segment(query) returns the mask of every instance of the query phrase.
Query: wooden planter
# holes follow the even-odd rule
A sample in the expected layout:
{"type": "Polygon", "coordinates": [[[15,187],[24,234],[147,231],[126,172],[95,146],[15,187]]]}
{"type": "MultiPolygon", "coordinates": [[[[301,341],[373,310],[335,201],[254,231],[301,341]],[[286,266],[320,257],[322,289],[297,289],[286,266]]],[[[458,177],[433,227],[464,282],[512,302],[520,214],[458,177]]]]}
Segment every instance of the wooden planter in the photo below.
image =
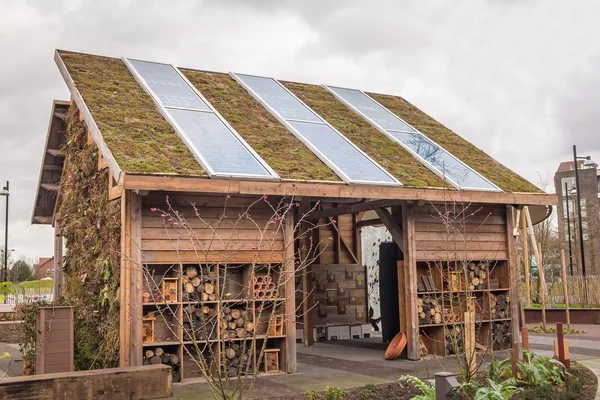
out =
{"type": "Polygon", "coordinates": [[[73,307],[61,306],[55,307],[44,307],[39,309],[37,318],[36,327],[39,333],[37,337],[36,346],[37,358],[36,356],[35,371],[36,374],[43,374],[63,372],[72,372],[74,368],[73,362],[74,358],[73,307]]]}

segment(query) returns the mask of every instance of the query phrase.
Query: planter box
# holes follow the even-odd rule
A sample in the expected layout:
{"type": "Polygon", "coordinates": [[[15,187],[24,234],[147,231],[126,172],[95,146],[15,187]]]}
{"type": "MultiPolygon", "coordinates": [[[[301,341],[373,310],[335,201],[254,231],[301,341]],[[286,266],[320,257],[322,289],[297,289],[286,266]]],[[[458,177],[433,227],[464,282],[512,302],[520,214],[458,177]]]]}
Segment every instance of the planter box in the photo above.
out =
{"type": "MultiPolygon", "coordinates": [[[[587,309],[570,309],[570,316],[571,324],[600,324],[600,308],[591,308],[587,309]]],[[[566,310],[562,309],[546,309],[546,319],[548,324],[562,323],[566,323],[566,310]]],[[[531,309],[527,308],[524,310],[526,323],[530,323],[534,324],[541,323],[542,319],[542,309],[531,309]]]]}

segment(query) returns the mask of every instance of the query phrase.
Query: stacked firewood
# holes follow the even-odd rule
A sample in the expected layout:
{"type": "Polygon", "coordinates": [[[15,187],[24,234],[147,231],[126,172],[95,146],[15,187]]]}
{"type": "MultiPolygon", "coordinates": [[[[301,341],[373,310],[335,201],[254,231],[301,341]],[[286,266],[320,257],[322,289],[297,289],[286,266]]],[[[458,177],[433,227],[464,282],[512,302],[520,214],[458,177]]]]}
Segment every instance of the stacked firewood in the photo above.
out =
{"type": "Polygon", "coordinates": [[[184,340],[201,340],[216,339],[216,333],[217,311],[215,307],[211,307],[199,304],[200,305],[188,305],[183,310],[184,319],[183,326],[184,340]]]}
{"type": "Polygon", "coordinates": [[[193,301],[200,301],[204,302],[209,301],[217,301],[217,295],[215,282],[215,278],[207,275],[199,276],[198,269],[193,266],[189,266],[183,271],[182,285],[188,300],[193,301]]]}
{"type": "Polygon", "coordinates": [[[221,335],[222,339],[248,338],[253,336],[254,326],[252,313],[245,309],[230,307],[223,307],[221,314],[221,335]]]}
{"type": "Polygon", "coordinates": [[[268,275],[257,275],[253,277],[253,291],[255,299],[271,299],[277,297],[277,289],[275,284],[276,283],[272,281],[272,277],[268,275]]]}
{"type": "Polygon", "coordinates": [[[492,319],[504,319],[509,317],[509,308],[510,298],[508,294],[503,294],[495,295],[490,292],[490,310],[492,319]]]}
{"type": "Polygon", "coordinates": [[[428,296],[424,296],[417,299],[417,311],[419,319],[419,325],[440,324],[442,321],[441,305],[438,299],[428,296]]]}
{"type": "Polygon", "coordinates": [[[236,342],[226,344],[223,350],[224,352],[224,359],[225,363],[224,368],[227,375],[231,377],[245,374],[247,372],[252,373],[251,367],[248,366],[252,359],[252,347],[246,343],[236,342]]]}
{"type": "Polygon", "coordinates": [[[504,323],[497,323],[493,324],[492,334],[493,342],[493,350],[501,350],[506,349],[511,347],[510,322],[504,323]]]}
{"type": "Polygon", "coordinates": [[[468,288],[470,291],[475,290],[481,290],[486,289],[486,285],[489,268],[486,262],[482,262],[478,264],[472,262],[468,264],[467,278],[468,284],[468,288]]]}
{"type": "Polygon", "coordinates": [[[464,352],[464,339],[462,329],[460,326],[450,326],[446,331],[445,338],[445,342],[446,354],[455,354],[464,352]]]}
{"type": "Polygon", "coordinates": [[[174,353],[169,353],[165,351],[162,347],[156,347],[154,348],[149,348],[145,349],[144,353],[143,362],[144,365],[157,364],[162,364],[167,365],[172,367],[172,379],[174,383],[178,382],[182,379],[178,371],[180,364],[180,359],[178,355],[174,353]]]}

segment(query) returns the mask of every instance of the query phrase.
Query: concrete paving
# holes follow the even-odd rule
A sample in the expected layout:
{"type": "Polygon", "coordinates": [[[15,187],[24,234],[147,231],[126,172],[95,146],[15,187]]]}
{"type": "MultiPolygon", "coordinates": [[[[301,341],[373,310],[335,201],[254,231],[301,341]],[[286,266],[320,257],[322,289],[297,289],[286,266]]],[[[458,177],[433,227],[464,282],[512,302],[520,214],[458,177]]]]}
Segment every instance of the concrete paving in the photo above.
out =
{"type": "Polygon", "coordinates": [[[4,358],[0,359],[0,377],[7,376],[18,376],[22,375],[23,368],[22,359],[18,344],[15,344],[0,342],[0,356],[2,356],[5,352],[9,354],[9,357],[4,358]]]}

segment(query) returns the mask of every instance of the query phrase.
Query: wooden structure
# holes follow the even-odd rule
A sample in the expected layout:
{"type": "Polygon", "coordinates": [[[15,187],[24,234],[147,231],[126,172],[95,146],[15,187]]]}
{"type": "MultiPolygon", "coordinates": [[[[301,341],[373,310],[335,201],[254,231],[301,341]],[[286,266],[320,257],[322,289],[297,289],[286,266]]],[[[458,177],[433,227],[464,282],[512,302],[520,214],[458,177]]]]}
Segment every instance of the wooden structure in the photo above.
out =
{"type": "Polygon", "coordinates": [[[38,332],[36,343],[36,359],[35,370],[36,374],[44,374],[64,372],[70,372],[74,370],[74,340],[73,333],[74,323],[73,308],[65,306],[57,306],[53,307],[43,307],[39,309],[37,317],[37,324],[36,328],[38,332]]]}
{"type": "MultiPolygon", "coordinates": [[[[340,112],[356,129],[336,128],[350,140],[366,138],[360,149],[394,173],[405,185],[349,184],[343,181],[305,145],[227,75],[188,70],[182,71],[194,86],[277,173],[280,179],[247,179],[210,175],[200,167],[121,60],[59,51],[55,59],[73,97],[69,107],[76,107],[86,128],[88,145],[98,149],[98,171],[109,171],[108,198],[120,204],[121,220],[120,316],[120,366],[136,366],[144,363],[145,349],[178,356],[177,374],[184,380],[200,375],[188,356],[193,348],[212,353],[216,365],[222,354],[240,357],[231,347],[238,342],[249,343],[248,359],[253,363],[266,340],[269,357],[278,357],[278,362],[256,367],[270,371],[274,364],[282,371],[295,372],[296,321],[303,324],[305,345],[313,344],[313,326],[368,323],[366,272],[361,257],[361,227],[384,224],[403,256],[398,263],[400,328],[408,335],[407,358],[420,359],[422,342],[428,353],[446,354],[445,339],[462,321],[444,322],[443,317],[463,314],[467,297],[475,297],[476,321],[482,324],[476,333],[477,343],[494,347],[492,332],[513,333],[516,323],[506,332],[513,315],[506,310],[503,319],[492,312],[492,298],[516,299],[513,253],[513,210],[524,205],[543,208],[556,202],[554,196],[547,195],[402,99],[378,94],[380,100],[409,108],[392,110],[432,138],[439,131],[449,150],[470,149],[463,157],[475,170],[487,162],[495,168],[488,178],[500,187],[497,191],[448,189],[448,185],[398,144],[387,138],[322,88],[285,82],[285,86],[335,125],[337,120],[328,110],[340,112]],[[436,301],[433,324],[420,317],[419,304],[427,297],[436,301]],[[319,93],[329,106],[312,105],[308,89],[319,93]],[[178,321],[201,325],[192,338],[178,321]],[[146,334],[143,320],[154,312],[152,335],[146,334]],[[282,200],[293,203],[283,216],[275,210],[282,200]],[[115,103],[114,98],[138,98],[139,103],[115,103]],[[468,273],[471,263],[478,269],[477,284],[468,273]],[[225,317],[236,312],[241,320],[238,327],[225,317]],[[430,277],[425,291],[419,290],[419,278],[430,277]],[[458,275],[458,287],[449,287],[448,276],[458,275]],[[256,121],[260,121],[257,136],[250,135],[256,121]],[[104,79],[110,79],[109,89],[97,84],[104,79]],[[275,141],[260,142],[270,135],[279,135],[275,141]],[[372,147],[382,143],[394,151],[372,147]],[[265,308],[278,317],[268,319],[265,308]],[[435,311],[443,320],[435,324],[435,311]],[[196,319],[185,320],[192,313],[196,319]],[[169,290],[167,303],[164,290],[169,290]]],[[[38,195],[33,221],[59,224],[60,190],[45,209],[38,195]]],[[[61,127],[50,126],[50,136],[60,133],[61,127]]]]}

